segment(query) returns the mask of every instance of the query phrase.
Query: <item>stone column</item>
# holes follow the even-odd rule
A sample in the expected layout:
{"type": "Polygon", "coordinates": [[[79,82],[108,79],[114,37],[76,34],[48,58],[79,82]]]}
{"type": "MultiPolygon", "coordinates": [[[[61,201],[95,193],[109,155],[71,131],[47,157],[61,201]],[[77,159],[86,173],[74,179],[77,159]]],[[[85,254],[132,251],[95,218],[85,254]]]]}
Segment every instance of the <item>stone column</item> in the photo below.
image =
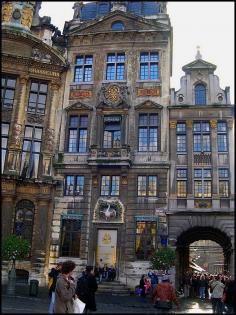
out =
{"type": "Polygon", "coordinates": [[[211,152],[212,158],[211,156],[212,166],[212,208],[216,208],[214,209],[220,208],[219,192],[218,171],[218,159],[217,140],[217,120],[213,119],[214,120],[210,120],[210,124],[212,132],[211,133],[211,152]]]}
{"type": "Polygon", "coordinates": [[[8,160],[8,164],[7,168],[10,173],[15,173],[19,172],[20,162],[20,155],[23,135],[24,133],[24,120],[25,116],[26,98],[27,89],[28,77],[24,76],[20,76],[19,82],[18,97],[17,96],[18,101],[16,107],[14,111],[14,120],[13,127],[12,127],[9,139],[9,147],[8,160]]]}
{"type": "Polygon", "coordinates": [[[52,156],[54,151],[55,139],[55,117],[56,111],[58,104],[59,88],[59,84],[53,82],[50,87],[51,89],[51,103],[47,127],[44,132],[43,153],[44,151],[43,158],[43,176],[52,176],[52,156]]]}

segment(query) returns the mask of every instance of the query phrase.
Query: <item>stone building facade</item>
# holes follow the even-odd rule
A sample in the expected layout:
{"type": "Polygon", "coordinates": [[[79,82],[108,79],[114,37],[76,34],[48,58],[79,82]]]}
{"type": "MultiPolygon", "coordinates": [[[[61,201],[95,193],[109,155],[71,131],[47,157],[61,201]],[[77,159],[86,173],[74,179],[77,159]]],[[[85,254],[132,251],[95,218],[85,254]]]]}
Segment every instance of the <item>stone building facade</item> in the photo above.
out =
{"type": "MultiPolygon", "coordinates": [[[[16,263],[17,274],[38,279],[41,285],[45,284],[44,274],[48,264],[50,232],[53,209],[54,192],[56,183],[53,178],[52,160],[55,153],[56,141],[59,125],[56,124],[56,113],[62,103],[63,82],[63,78],[67,65],[65,59],[59,51],[46,42],[47,34],[52,34],[55,29],[50,23],[50,17],[39,18],[38,13],[40,3],[34,2],[4,2],[2,4],[2,136],[2,158],[1,162],[2,182],[2,239],[13,232],[29,240],[31,244],[31,252],[27,260],[16,263]],[[24,273],[18,271],[24,269],[24,273]]],[[[7,264],[3,264],[3,281],[7,280],[7,264]]]]}
{"type": "MultiPolygon", "coordinates": [[[[214,75],[215,66],[201,59],[199,55],[195,61],[183,67],[185,75],[181,80],[181,87],[179,91],[170,88],[170,78],[172,74],[172,29],[165,2],[151,1],[92,1],[85,4],[80,1],[74,3],[74,15],[72,20],[65,23],[62,35],[50,22],[50,17],[39,17],[41,2],[4,2],[2,11],[3,59],[2,170],[2,200],[3,236],[13,233],[20,234],[32,242],[30,259],[17,264],[17,268],[29,271],[30,279],[35,278],[44,286],[48,271],[58,261],[73,259],[77,265],[76,272],[82,271],[86,264],[94,265],[101,259],[109,265],[115,265],[119,279],[133,287],[149,267],[150,257],[155,250],[168,243],[177,250],[176,279],[177,283],[188,266],[189,246],[192,242],[202,239],[209,239],[221,245],[225,254],[225,269],[232,271],[234,255],[233,230],[234,173],[233,146],[227,145],[233,142],[233,105],[230,105],[229,88],[221,90],[218,77],[214,75]],[[206,188],[206,196],[201,193],[202,186],[206,188]],[[201,104],[195,105],[195,94],[201,104]],[[218,145],[223,147],[223,151],[218,150],[218,145]],[[193,150],[194,140],[197,151],[193,150]]],[[[5,268],[3,274],[5,280],[7,274],[5,268]]]]}
{"type": "Polygon", "coordinates": [[[171,103],[169,107],[170,143],[170,160],[171,164],[169,180],[169,206],[168,210],[169,240],[176,244],[177,255],[176,280],[181,282],[181,274],[188,268],[189,260],[189,245],[195,241],[202,240],[212,240],[222,247],[224,255],[224,270],[234,276],[234,166],[234,105],[230,104],[229,87],[221,89],[219,85],[219,79],[214,73],[216,66],[202,59],[199,50],[196,59],[182,68],[185,74],[181,79],[181,85],[178,91],[171,89],[171,103]]]}
{"type": "Polygon", "coordinates": [[[50,263],[54,264],[56,260],[62,260],[72,256],[81,270],[87,263],[92,264],[97,263],[102,258],[108,264],[116,265],[120,280],[127,278],[132,286],[149,265],[149,257],[159,243],[157,211],[166,207],[168,186],[167,182],[169,166],[168,157],[168,113],[172,52],[172,30],[164,2],[149,3],[147,8],[144,2],[136,3],[137,7],[130,2],[95,2],[83,5],[77,2],[74,6],[75,13],[73,20],[65,23],[64,32],[67,39],[67,54],[70,68],[67,72],[58,155],[55,164],[56,179],[62,183],[57,188],[51,238],[50,263]],[[77,235],[77,239],[73,241],[73,235],[77,235]]]}

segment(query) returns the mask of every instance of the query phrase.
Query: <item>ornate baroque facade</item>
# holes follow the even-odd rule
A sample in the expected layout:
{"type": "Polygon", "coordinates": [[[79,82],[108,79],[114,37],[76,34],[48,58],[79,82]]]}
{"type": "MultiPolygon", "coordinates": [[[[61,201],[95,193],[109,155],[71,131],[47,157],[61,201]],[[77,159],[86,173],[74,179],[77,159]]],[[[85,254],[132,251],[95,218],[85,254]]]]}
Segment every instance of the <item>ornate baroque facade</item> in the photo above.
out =
{"type": "Polygon", "coordinates": [[[170,90],[170,78],[172,74],[172,29],[166,9],[166,2],[94,1],[89,3],[75,2],[73,19],[65,24],[62,36],[52,25],[48,17],[39,17],[40,2],[3,2],[3,71],[4,75],[3,136],[5,140],[2,182],[3,200],[4,236],[14,232],[31,238],[32,244],[31,257],[18,268],[28,270],[31,278],[38,278],[43,286],[49,269],[59,260],[74,259],[80,272],[86,264],[95,264],[101,258],[109,264],[116,265],[119,279],[133,286],[149,266],[149,261],[154,250],[168,244],[177,249],[176,280],[180,278],[184,268],[188,268],[188,247],[190,243],[200,239],[210,239],[220,244],[225,252],[225,269],[232,271],[234,253],[233,232],[233,153],[227,144],[232,141],[233,113],[229,98],[229,88],[222,90],[219,86],[219,80],[213,73],[216,67],[197,56],[195,61],[182,68],[186,74],[181,80],[181,90],[170,90]],[[27,18],[23,18],[25,8],[32,8],[27,18]],[[27,214],[31,216],[31,224],[27,230],[27,214]]]}

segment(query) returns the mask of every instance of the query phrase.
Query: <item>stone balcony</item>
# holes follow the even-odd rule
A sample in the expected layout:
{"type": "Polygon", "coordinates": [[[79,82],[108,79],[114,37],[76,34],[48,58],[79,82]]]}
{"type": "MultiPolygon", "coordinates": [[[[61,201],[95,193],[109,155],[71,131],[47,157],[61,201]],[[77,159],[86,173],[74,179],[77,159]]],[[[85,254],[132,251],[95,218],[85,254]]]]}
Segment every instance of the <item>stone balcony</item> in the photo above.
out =
{"type": "Polygon", "coordinates": [[[89,165],[93,165],[100,166],[98,165],[111,166],[126,166],[130,167],[131,163],[131,153],[130,148],[128,145],[124,145],[120,147],[106,149],[108,148],[100,148],[94,145],[90,147],[87,161],[89,165]]]}

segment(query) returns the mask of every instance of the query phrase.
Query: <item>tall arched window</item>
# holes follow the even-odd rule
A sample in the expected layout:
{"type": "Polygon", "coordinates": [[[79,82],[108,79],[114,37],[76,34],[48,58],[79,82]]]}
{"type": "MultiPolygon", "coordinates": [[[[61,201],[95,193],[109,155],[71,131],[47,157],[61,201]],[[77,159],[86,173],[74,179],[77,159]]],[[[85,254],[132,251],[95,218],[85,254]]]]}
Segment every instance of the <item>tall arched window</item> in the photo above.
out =
{"type": "Polygon", "coordinates": [[[28,240],[31,244],[32,240],[33,226],[34,208],[34,203],[28,200],[22,200],[17,203],[16,207],[15,222],[15,234],[22,237],[22,238],[28,240]]]}
{"type": "Polygon", "coordinates": [[[195,105],[205,105],[206,103],[206,89],[205,85],[201,84],[197,84],[195,87],[195,105]]]}

